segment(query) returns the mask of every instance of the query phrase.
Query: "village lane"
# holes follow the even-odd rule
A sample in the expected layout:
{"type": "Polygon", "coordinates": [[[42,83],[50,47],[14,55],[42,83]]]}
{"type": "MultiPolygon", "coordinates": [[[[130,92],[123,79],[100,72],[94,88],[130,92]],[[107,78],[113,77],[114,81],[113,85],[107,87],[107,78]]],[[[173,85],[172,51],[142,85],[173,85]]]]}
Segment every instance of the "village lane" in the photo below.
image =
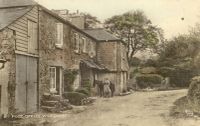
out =
{"type": "Polygon", "coordinates": [[[186,95],[187,94],[187,90],[176,90],[172,91],[166,91],[144,92],[136,92],[130,95],[121,97],[109,98],[108,99],[104,98],[97,99],[97,101],[91,106],[86,110],[83,112],[70,115],[71,116],[65,119],[65,120],[54,123],[52,126],[174,126],[176,125],[171,123],[177,123],[170,118],[172,117],[169,117],[169,111],[172,106],[174,101],[179,98],[186,95]]]}

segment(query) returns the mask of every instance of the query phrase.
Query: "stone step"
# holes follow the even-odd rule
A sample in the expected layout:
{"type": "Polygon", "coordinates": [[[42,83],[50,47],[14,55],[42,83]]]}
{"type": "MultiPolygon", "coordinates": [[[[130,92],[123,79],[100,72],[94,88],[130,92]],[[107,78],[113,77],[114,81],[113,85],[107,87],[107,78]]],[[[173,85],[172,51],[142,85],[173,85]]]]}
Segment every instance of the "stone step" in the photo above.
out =
{"type": "Polygon", "coordinates": [[[44,101],[59,101],[63,98],[59,95],[53,95],[46,93],[48,94],[44,94],[42,98],[44,101]]]}
{"type": "Polygon", "coordinates": [[[42,101],[41,105],[42,103],[42,107],[43,106],[55,107],[59,105],[59,102],[57,101],[42,101]]]}
{"type": "Polygon", "coordinates": [[[59,109],[55,107],[43,106],[41,108],[46,111],[49,112],[60,112],[60,109],[59,109]]]}

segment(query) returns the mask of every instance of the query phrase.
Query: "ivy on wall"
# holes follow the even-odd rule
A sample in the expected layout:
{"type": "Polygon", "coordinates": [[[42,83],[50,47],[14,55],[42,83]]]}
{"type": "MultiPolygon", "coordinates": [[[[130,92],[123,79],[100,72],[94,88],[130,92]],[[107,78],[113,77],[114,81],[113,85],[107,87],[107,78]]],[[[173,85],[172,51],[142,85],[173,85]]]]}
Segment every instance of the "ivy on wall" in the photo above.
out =
{"type": "Polygon", "coordinates": [[[75,80],[78,73],[78,71],[76,70],[64,70],[64,89],[65,93],[67,91],[73,91],[73,84],[75,80]]]}
{"type": "Polygon", "coordinates": [[[9,29],[6,29],[0,33],[0,59],[9,60],[10,60],[11,56],[12,55],[14,54],[15,40],[15,36],[13,34],[14,31],[13,31],[9,29]]]}

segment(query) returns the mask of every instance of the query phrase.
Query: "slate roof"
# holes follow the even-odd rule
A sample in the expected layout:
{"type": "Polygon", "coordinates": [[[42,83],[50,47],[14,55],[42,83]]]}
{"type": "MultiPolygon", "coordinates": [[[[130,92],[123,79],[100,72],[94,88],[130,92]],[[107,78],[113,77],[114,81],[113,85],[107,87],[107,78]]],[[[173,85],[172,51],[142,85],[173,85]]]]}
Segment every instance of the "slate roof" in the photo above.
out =
{"type": "Polygon", "coordinates": [[[66,23],[71,26],[78,31],[91,38],[95,40],[96,41],[121,41],[120,39],[109,33],[103,29],[86,29],[82,30],[78,28],[69,22],[63,19],[63,18],[56,14],[44,7],[40,5],[36,2],[33,0],[0,0],[0,30],[4,29],[6,27],[24,15],[29,11],[32,9],[33,5],[39,5],[45,11],[58,19],[59,19],[63,22],[66,23]]]}
{"type": "Polygon", "coordinates": [[[121,40],[112,34],[108,32],[103,29],[84,29],[83,31],[87,34],[89,35],[98,41],[119,41],[121,40]]]}
{"type": "Polygon", "coordinates": [[[15,21],[19,18],[23,16],[25,14],[32,9],[32,6],[27,6],[25,7],[21,7],[5,8],[0,8],[0,30],[1,30],[9,25],[15,21]]]}
{"type": "Polygon", "coordinates": [[[5,7],[12,7],[16,6],[15,7],[17,6],[21,6],[34,5],[38,3],[33,0],[0,0],[0,8],[5,7]]]}

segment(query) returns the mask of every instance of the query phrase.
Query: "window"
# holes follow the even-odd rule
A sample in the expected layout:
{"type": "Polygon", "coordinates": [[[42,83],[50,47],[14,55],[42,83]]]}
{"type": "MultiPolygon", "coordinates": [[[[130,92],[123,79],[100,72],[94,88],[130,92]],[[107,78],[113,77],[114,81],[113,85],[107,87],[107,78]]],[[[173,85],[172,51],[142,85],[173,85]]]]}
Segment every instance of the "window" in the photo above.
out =
{"type": "Polygon", "coordinates": [[[50,90],[51,92],[55,92],[56,94],[56,67],[50,67],[50,90]]]}
{"type": "Polygon", "coordinates": [[[81,53],[82,52],[86,53],[87,51],[87,47],[86,38],[85,37],[81,37],[78,33],[73,33],[73,37],[74,47],[74,51],[77,53],[81,53]]]}
{"type": "Polygon", "coordinates": [[[61,23],[57,23],[57,37],[56,46],[61,47],[63,46],[63,24],[61,23]]]}
{"type": "Polygon", "coordinates": [[[83,53],[86,53],[87,51],[87,47],[86,38],[82,37],[82,49],[83,53]]]}
{"type": "Polygon", "coordinates": [[[28,20],[28,52],[33,54],[37,53],[38,47],[37,35],[38,33],[37,27],[37,23],[34,22],[30,20],[28,20]]]}
{"type": "Polygon", "coordinates": [[[80,51],[80,48],[79,35],[76,33],[75,32],[74,37],[75,49],[73,50],[77,53],[81,52],[80,51]]]}
{"type": "Polygon", "coordinates": [[[89,41],[89,45],[88,50],[89,48],[88,53],[91,58],[92,58],[96,55],[95,50],[95,46],[93,41],[89,41]]]}
{"type": "Polygon", "coordinates": [[[50,92],[56,94],[60,94],[61,96],[62,85],[63,81],[62,80],[62,75],[63,75],[62,71],[62,67],[50,67],[50,92]]]}

